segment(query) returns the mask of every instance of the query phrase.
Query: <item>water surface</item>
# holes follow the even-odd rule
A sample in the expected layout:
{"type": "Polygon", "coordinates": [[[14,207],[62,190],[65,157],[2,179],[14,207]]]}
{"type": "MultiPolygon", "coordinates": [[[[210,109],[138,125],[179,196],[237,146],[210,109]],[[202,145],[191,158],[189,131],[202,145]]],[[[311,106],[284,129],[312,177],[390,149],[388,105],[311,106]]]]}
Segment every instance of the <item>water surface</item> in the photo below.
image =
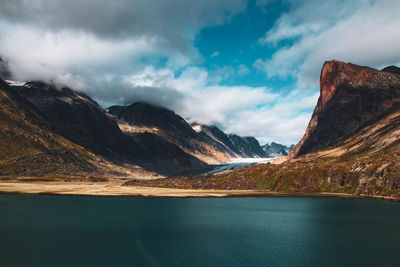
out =
{"type": "Polygon", "coordinates": [[[30,195],[0,195],[0,266],[303,266],[343,266],[366,265],[371,266],[398,265],[398,254],[400,247],[400,204],[386,201],[327,198],[300,198],[292,197],[201,199],[97,197],[30,195]]]}

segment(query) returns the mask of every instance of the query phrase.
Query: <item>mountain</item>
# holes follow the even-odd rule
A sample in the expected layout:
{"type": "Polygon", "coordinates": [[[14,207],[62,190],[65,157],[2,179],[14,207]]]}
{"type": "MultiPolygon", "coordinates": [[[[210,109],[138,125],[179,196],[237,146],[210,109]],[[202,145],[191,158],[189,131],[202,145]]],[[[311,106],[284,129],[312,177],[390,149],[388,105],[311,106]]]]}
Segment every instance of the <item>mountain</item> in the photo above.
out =
{"type": "Polygon", "coordinates": [[[208,136],[218,143],[222,145],[230,154],[236,157],[249,158],[253,157],[255,158],[259,158],[266,157],[259,143],[256,138],[252,137],[242,137],[237,135],[231,134],[227,135],[216,126],[211,126],[199,124],[193,124],[192,127],[197,131],[208,136]]]}
{"type": "Polygon", "coordinates": [[[115,118],[99,106],[96,102],[86,95],[63,86],[58,86],[41,82],[28,82],[22,85],[9,84],[9,89],[31,104],[43,115],[41,120],[47,122],[57,134],[108,162],[121,167],[128,172],[150,173],[155,172],[164,175],[183,169],[202,167],[208,165],[186,153],[182,149],[152,133],[139,133],[135,135],[128,135],[121,131],[115,118]]]}
{"type": "Polygon", "coordinates": [[[209,125],[194,123],[191,125],[194,130],[200,134],[212,139],[213,140],[223,148],[218,148],[224,151],[233,157],[240,157],[242,156],[238,150],[231,142],[227,134],[226,134],[217,127],[213,125],[209,126],[209,125]]]}
{"type": "MultiPolygon", "coordinates": [[[[333,60],[325,63],[322,70],[320,80],[320,97],[313,113],[309,124],[303,137],[289,154],[289,160],[279,164],[259,164],[228,173],[218,174],[209,179],[200,178],[188,180],[175,179],[161,186],[174,187],[233,189],[249,189],[294,192],[320,192],[343,193],[359,196],[366,196],[383,198],[400,199],[400,75],[384,70],[379,70],[333,60]]],[[[158,181],[151,181],[151,185],[160,186],[158,181]]]]}
{"type": "Polygon", "coordinates": [[[266,155],[266,157],[272,157],[287,156],[290,151],[294,148],[294,145],[292,145],[289,147],[288,147],[284,145],[273,142],[269,143],[271,144],[266,144],[262,146],[262,148],[264,151],[266,155]]]}
{"type": "Polygon", "coordinates": [[[325,63],[321,72],[320,85],[320,96],[316,107],[312,115],[310,122],[302,139],[295,147],[289,155],[292,158],[333,146],[345,140],[358,132],[363,128],[377,121],[390,111],[398,107],[400,99],[400,76],[389,72],[377,70],[348,63],[339,62],[334,60],[325,63]]]}
{"type": "Polygon", "coordinates": [[[228,137],[232,144],[239,152],[243,157],[252,158],[261,158],[265,157],[265,152],[264,152],[256,138],[252,137],[241,137],[237,135],[233,134],[229,134],[228,137]]]}
{"type": "Polygon", "coordinates": [[[320,81],[321,86],[320,97],[304,136],[289,154],[290,160],[282,164],[258,166],[241,171],[235,175],[249,178],[255,176],[258,184],[264,189],[279,191],[326,192],[348,193],[358,195],[400,198],[400,76],[391,72],[383,71],[333,60],[325,63],[322,70],[320,81]]]}
{"type": "Polygon", "coordinates": [[[37,81],[25,82],[1,81],[4,98],[2,110],[4,114],[2,152],[4,157],[2,168],[8,171],[0,172],[3,175],[16,175],[20,173],[29,176],[57,175],[70,176],[104,176],[111,177],[120,176],[137,177],[174,174],[191,169],[202,169],[211,164],[220,164],[228,161],[232,158],[252,155],[258,142],[250,138],[244,138],[244,145],[237,149],[231,142],[231,138],[215,127],[202,127],[213,130],[197,131],[181,117],[170,110],[140,102],[127,106],[112,106],[107,112],[87,95],[64,86],[37,81]],[[23,159],[27,161],[27,165],[16,163],[23,159]],[[51,164],[41,166],[42,157],[44,163],[51,162],[51,164]],[[34,122],[28,120],[24,123],[23,118],[32,118],[34,122]],[[18,142],[14,140],[15,136],[21,136],[18,142]],[[10,111],[6,109],[12,106],[9,99],[14,105],[10,111]],[[15,114],[20,114],[19,119],[15,120],[15,114]],[[31,156],[27,151],[36,152],[31,156]],[[17,109],[24,107],[22,111],[17,109]],[[65,166],[60,162],[66,162],[65,166]],[[16,168],[10,168],[16,164],[16,168]],[[72,168],[69,164],[75,164],[72,168]]]}
{"type": "Polygon", "coordinates": [[[382,69],[383,72],[387,72],[395,74],[400,75],[400,68],[396,66],[387,66],[389,67],[384,67],[386,68],[382,69]]]}
{"type": "MultiPolygon", "coordinates": [[[[108,110],[118,121],[120,129],[127,134],[133,135],[146,132],[154,134],[167,141],[174,144],[187,153],[209,164],[220,164],[228,161],[232,158],[245,156],[248,157],[251,153],[247,154],[239,151],[231,142],[228,136],[216,127],[197,124],[190,125],[180,116],[174,112],[165,108],[155,106],[147,103],[138,102],[128,106],[111,106],[108,110]]],[[[243,151],[249,152],[250,147],[245,147],[243,151]]]]}
{"type": "Polygon", "coordinates": [[[0,79],[0,138],[1,142],[0,151],[0,176],[44,176],[48,175],[61,176],[81,176],[88,177],[94,175],[98,177],[102,176],[102,173],[107,173],[104,161],[79,146],[57,134],[53,125],[47,120],[46,116],[31,103],[19,95],[4,81],[0,79]]]}

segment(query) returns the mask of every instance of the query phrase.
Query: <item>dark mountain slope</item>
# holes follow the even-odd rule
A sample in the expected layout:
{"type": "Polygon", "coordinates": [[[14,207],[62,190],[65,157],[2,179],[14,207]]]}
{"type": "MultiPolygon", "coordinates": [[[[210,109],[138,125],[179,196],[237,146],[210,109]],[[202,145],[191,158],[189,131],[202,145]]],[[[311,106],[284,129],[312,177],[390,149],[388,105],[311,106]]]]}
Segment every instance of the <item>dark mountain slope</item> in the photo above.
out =
{"type": "Polygon", "coordinates": [[[153,133],[183,149],[185,152],[194,156],[201,160],[211,164],[217,164],[229,161],[231,158],[240,157],[263,157],[264,154],[257,140],[249,137],[244,138],[237,136],[228,136],[216,127],[197,124],[190,125],[181,117],[171,110],[140,102],[127,106],[113,106],[109,108],[109,112],[117,118],[120,128],[125,132],[133,136],[143,132],[153,133]]]}
{"type": "Polygon", "coordinates": [[[237,156],[235,157],[241,156],[239,151],[238,150],[232,143],[228,136],[216,126],[211,126],[200,124],[193,124],[192,127],[198,132],[201,134],[205,135],[212,139],[216,142],[224,147],[232,156],[237,156]]]}
{"type": "Polygon", "coordinates": [[[227,161],[235,155],[207,135],[198,133],[181,117],[172,111],[167,109],[141,102],[137,102],[129,106],[113,106],[109,108],[109,112],[118,120],[119,126],[125,133],[135,136],[141,133],[152,133],[169,142],[174,144],[189,154],[205,162],[212,164],[218,164],[227,161]]]}
{"type": "Polygon", "coordinates": [[[228,135],[215,126],[210,126],[198,124],[191,125],[200,133],[204,134],[208,136],[215,141],[220,144],[233,155],[236,155],[236,157],[245,157],[243,158],[259,157],[257,158],[265,157],[265,154],[262,149],[257,140],[253,137],[243,137],[236,135],[232,134],[228,135]]]}
{"type": "Polygon", "coordinates": [[[386,68],[382,69],[383,72],[387,72],[395,74],[400,75],[400,68],[396,66],[387,66],[389,67],[384,67],[386,68]]]}
{"type": "Polygon", "coordinates": [[[46,118],[36,107],[13,91],[6,82],[0,79],[0,175],[37,176],[50,175],[73,176],[85,176],[98,174],[102,171],[100,166],[102,162],[99,158],[54,132],[54,127],[48,122],[46,118]]]}
{"type": "Polygon", "coordinates": [[[240,155],[250,158],[253,157],[266,157],[265,153],[261,147],[258,141],[253,137],[241,137],[237,135],[233,134],[229,134],[229,138],[234,147],[239,151],[240,155]]]}
{"type": "Polygon", "coordinates": [[[64,137],[104,156],[116,157],[113,152],[122,153],[126,150],[122,134],[113,118],[107,115],[99,105],[85,94],[74,91],[67,87],[57,87],[53,85],[40,82],[29,82],[22,86],[14,86],[13,88],[23,97],[27,99],[39,109],[51,122],[64,137]]]}
{"type": "Polygon", "coordinates": [[[164,175],[181,169],[194,168],[207,165],[206,164],[186,153],[178,147],[154,134],[138,134],[134,136],[128,135],[122,132],[119,127],[115,118],[106,112],[94,101],[83,93],[80,93],[66,87],[60,87],[40,82],[29,82],[22,86],[12,86],[11,88],[34,105],[46,118],[51,124],[56,132],[65,138],[73,142],[115,164],[129,168],[139,166],[149,171],[154,171],[164,175]]]}

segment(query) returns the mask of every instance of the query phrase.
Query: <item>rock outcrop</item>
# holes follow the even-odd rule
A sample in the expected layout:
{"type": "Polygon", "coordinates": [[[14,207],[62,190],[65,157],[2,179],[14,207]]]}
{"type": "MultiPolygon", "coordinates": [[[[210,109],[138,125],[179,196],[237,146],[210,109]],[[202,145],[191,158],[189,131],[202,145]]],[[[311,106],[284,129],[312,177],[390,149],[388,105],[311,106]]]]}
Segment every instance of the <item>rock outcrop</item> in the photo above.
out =
{"type": "Polygon", "coordinates": [[[391,71],[381,71],[367,67],[365,67],[333,60],[325,63],[322,70],[320,80],[320,96],[317,104],[305,133],[303,137],[288,156],[294,158],[309,153],[337,145],[358,132],[363,128],[375,122],[392,110],[398,107],[400,103],[400,76],[393,73],[394,68],[390,68],[391,71]]]}

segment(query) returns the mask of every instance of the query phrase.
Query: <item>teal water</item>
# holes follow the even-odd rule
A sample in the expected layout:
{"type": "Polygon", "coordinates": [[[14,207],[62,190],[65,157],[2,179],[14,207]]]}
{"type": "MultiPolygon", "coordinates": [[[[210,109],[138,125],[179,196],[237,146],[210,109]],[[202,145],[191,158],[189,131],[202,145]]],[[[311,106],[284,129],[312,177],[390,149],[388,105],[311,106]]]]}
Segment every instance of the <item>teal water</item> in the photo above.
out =
{"type": "Polygon", "coordinates": [[[356,266],[399,266],[400,232],[400,204],[386,201],[327,198],[261,198],[181,199],[106,197],[49,196],[44,195],[0,195],[0,266],[356,266]]]}

